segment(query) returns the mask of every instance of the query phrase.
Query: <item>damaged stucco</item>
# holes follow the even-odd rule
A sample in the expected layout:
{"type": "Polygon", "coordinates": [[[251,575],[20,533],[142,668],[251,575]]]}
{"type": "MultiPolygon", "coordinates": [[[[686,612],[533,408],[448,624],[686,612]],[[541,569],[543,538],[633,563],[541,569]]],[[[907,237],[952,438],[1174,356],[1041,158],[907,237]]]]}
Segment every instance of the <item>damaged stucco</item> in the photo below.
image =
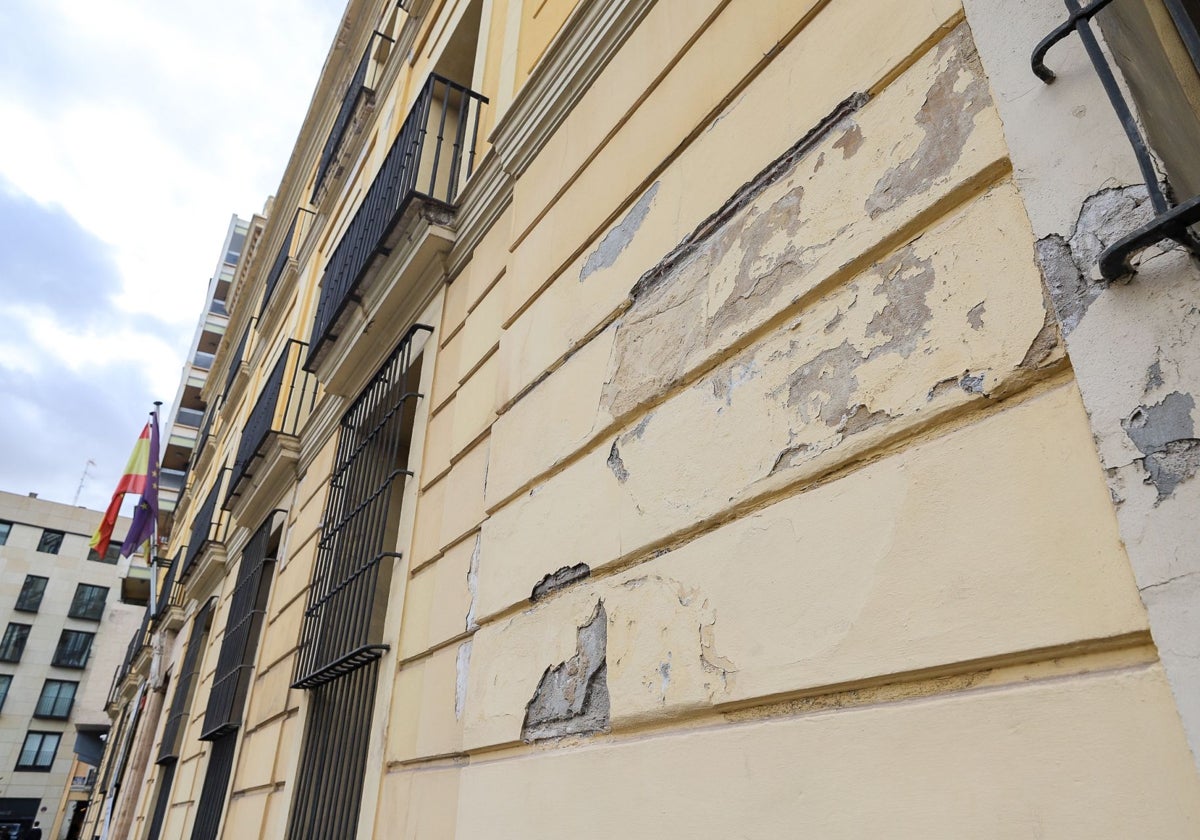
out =
{"type": "Polygon", "coordinates": [[[1045,286],[1065,338],[1130,564],[1194,759],[1200,761],[1200,595],[1200,529],[1195,512],[1200,502],[1200,483],[1194,479],[1200,460],[1196,431],[1195,394],[1200,393],[1200,272],[1190,256],[1168,243],[1148,249],[1135,258],[1135,273],[1122,282],[1107,284],[1100,278],[1097,263],[1103,249],[1150,219],[1152,212],[1133,154],[1098,79],[1075,36],[1056,45],[1049,58],[1057,77],[1052,85],[1041,84],[1013,54],[1024,54],[1063,19],[1063,7],[1053,0],[1025,0],[1018,15],[1006,0],[965,0],[966,13],[1002,117],[1018,186],[1035,234],[1045,286]]]}
{"type": "Polygon", "coordinates": [[[562,663],[547,668],[526,708],[521,733],[522,740],[529,742],[558,737],[604,732],[609,729],[610,707],[606,662],[608,620],[603,601],[598,601],[589,620],[577,630],[575,655],[562,663]]]}

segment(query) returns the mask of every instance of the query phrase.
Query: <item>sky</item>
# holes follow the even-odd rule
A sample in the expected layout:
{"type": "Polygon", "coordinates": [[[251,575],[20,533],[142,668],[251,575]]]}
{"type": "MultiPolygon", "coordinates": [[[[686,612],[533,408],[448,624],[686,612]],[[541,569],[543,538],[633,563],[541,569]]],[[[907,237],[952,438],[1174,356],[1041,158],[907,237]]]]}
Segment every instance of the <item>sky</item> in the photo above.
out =
{"type": "Polygon", "coordinates": [[[162,400],[166,419],[231,216],[258,213],[279,182],[345,4],[344,0],[3,0],[0,4],[0,291],[0,489],[72,504],[87,462],[93,460],[77,504],[104,509],[154,400],[162,400]]]}

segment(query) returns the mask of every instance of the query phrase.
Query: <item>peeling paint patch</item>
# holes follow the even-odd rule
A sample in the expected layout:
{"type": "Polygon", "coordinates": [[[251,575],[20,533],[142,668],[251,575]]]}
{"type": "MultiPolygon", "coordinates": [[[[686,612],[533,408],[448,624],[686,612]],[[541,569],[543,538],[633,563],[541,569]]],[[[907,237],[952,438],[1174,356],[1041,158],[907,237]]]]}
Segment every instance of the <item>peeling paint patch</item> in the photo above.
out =
{"type": "Polygon", "coordinates": [[[1147,370],[1147,376],[1143,394],[1147,394],[1154,390],[1163,386],[1164,382],[1161,364],[1160,360],[1156,359],[1147,370]]]}
{"type": "Polygon", "coordinates": [[[557,591],[586,578],[590,575],[590,567],[584,563],[580,563],[573,566],[564,566],[552,573],[547,574],[534,586],[530,597],[531,601],[536,602],[557,591]]]}
{"type": "Polygon", "coordinates": [[[477,534],[467,574],[467,586],[470,597],[469,607],[465,619],[465,630],[471,632],[478,629],[476,610],[477,610],[478,584],[479,568],[481,545],[481,536],[477,534]]]}
{"type": "Polygon", "coordinates": [[[919,340],[927,335],[926,326],[933,314],[925,298],[933,287],[935,277],[932,260],[917,258],[911,244],[881,262],[879,269],[885,279],[874,290],[874,294],[886,296],[887,304],[867,325],[866,337],[887,336],[887,341],[871,349],[868,358],[874,358],[885,353],[896,352],[906,359],[915,348],[919,340]]]}
{"type": "Polygon", "coordinates": [[[843,422],[841,430],[845,436],[849,436],[860,433],[894,419],[889,413],[883,410],[869,411],[865,405],[859,404],[852,409],[843,422]]]}
{"type": "Polygon", "coordinates": [[[967,313],[967,320],[972,329],[981,330],[984,325],[983,317],[986,311],[986,302],[982,301],[970,309],[967,313]]]}
{"type": "Polygon", "coordinates": [[[899,205],[910,195],[928,190],[933,182],[949,173],[961,156],[974,127],[974,117],[991,105],[991,97],[966,23],[960,25],[939,44],[939,56],[949,57],[928,91],[923,106],[916,116],[916,122],[923,134],[916,150],[907,158],[882,176],[864,205],[868,215],[875,218],[899,205]],[[970,81],[964,86],[959,87],[964,78],[970,81]]]}
{"type": "Polygon", "coordinates": [[[1144,184],[1102,190],[1088,197],[1082,206],[1073,231],[1068,239],[1056,233],[1037,241],[1036,253],[1063,335],[1068,336],[1075,329],[1107,285],[1098,274],[1098,259],[1105,248],[1137,227],[1149,221],[1153,214],[1144,184]]]}
{"type": "Polygon", "coordinates": [[[578,628],[576,653],[570,660],[547,668],[526,708],[521,737],[526,743],[571,735],[610,731],[610,701],[607,683],[606,653],[607,641],[607,615],[601,599],[588,622],[578,628]]]}
{"type": "Polygon", "coordinates": [[[468,640],[459,646],[456,658],[456,682],[455,705],[455,716],[457,720],[461,720],[467,696],[469,665],[472,647],[472,640],[468,640]]]}
{"type": "Polygon", "coordinates": [[[862,362],[864,357],[845,339],[841,344],[823,351],[798,368],[787,380],[787,405],[800,411],[807,421],[819,419],[831,428],[836,428],[842,422],[852,395],[857,391],[859,383],[853,372],[862,362]]]}
{"type": "Polygon", "coordinates": [[[983,393],[984,389],[983,385],[986,373],[972,374],[965,372],[960,380],[960,386],[964,392],[978,394],[983,393]]]}
{"type": "Polygon", "coordinates": [[[661,183],[656,181],[639,199],[618,225],[607,234],[596,248],[588,257],[581,270],[579,279],[582,283],[594,272],[612,266],[630,243],[645,220],[661,183]]]}
{"type": "Polygon", "coordinates": [[[1140,406],[1121,424],[1127,435],[1143,455],[1142,465],[1147,474],[1145,482],[1155,486],[1158,494],[1156,504],[1171,496],[1179,485],[1193,477],[1200,468],[1200,440],[1196,440],[1192,412],[1195,407],[1195,401],[1191,394],[1172,392],[1157,403],[1149,406],[1140,406]]]}
{"type": "Polygon", "coordinates": [[[614,440],[607,461],[607,465],[620,483],[625,483],[629,477],[629,473],[624,464],[620,454],[618,442],[614,440]]]}
{"type": "Polygon", "coordinates": [[[851,123],[840,138],[832,144],[833,148],[840,149],[843,154],[843,160],[851,158],[855,155],[863,143],[863,136],[861,130],[857,124],[851,123]]]}

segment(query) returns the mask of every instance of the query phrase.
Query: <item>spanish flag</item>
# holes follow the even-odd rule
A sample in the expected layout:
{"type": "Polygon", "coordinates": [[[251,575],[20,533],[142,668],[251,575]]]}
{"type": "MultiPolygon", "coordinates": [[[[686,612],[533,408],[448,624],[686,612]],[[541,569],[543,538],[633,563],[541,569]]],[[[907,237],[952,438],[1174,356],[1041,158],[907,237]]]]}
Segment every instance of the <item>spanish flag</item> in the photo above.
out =
{"type": "Polygon", "coordinates": [[[91,547],[102,556],[107,552],[115,524],[126,493],[141,493],[145,502],[147,490],[153,485],[154,509],[157,510],[157,443],[157,416],[153,413],[152,418],[141,432],[104,516],[90,542],[91,547]],[[153,467],[152,482],[150,473],[153,467]]]}

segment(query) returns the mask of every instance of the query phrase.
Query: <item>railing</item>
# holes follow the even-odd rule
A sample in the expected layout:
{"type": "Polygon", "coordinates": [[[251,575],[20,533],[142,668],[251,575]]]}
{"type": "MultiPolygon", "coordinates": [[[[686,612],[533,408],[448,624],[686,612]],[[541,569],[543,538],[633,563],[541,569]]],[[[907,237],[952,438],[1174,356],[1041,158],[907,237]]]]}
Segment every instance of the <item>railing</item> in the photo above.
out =
{"type": "Polygon", "coordinates": [[[259,312],[260,319],[267,307],[288,265],[294,260],[307,231],[308,225],[313,213],[304,207],[298,207],[293,217],[284,240],[268,275],[259,312]]]}
{"type": "Polygon", "coordinates": [[[254,460],[259,457],[266,442],[271,434],[295,435],[311,412],[316,400],[317,383],[315,377],[302,368],[301,363],[307,344],[291,338],[284,347],[253,408],[242,429],[242,433],[231,474],[224,506],[228,509],[232,499],[238,496],[241,482],[250,475],[249,469],[254,460]]]}
{"type": "Polygon", "coordinates": [[[176,585],[176,579],[178,571],[183,561],[184,549],[180,549],[168,569],[167,575],[163,578],[162,589],[157,598],[155,620],[159,618],[171,607],[182,606],[182,588],[176,585]]]}
{"type": "Polygon", "coordinates": [[[319,161],[313,189],[314,202],[319,193],[325,178],[331,168],[353,116],[361,99],[374,94],[374,90],[368,77],[373,53],[383,40],[390,44],[393,40],[375,31],[372,36],[348,85],[343,97],[342,103],[328,136],[319,161]]]}
{"type": "Polygon", "coordinates": [[[215,417],[223,400],[220,396],[219,398],[209,405],[193,451],[192,460],[192,464],[197,464],[207,441],[215,417]]]}
{"type": "Polygon", "coordinates": [[[178,581],[184,581],[190,573],[193,565],[205,547],[211,542],[223,543],[226,518],[223,512],[218,512],[218,503],[223,485],[223,481],[228,469],[221,471],[210,490],[202,506],[193,520],[187,552],[184,556],[184,563],[178,574],[178,581]],[[214,513],[217,519],[214,523],[214,513]]]}
{"type": "Polygon", "coordinates": [[[412,200],[417,197],[452,209],[460,189],[473,172],[481,110],[487,98],[433,73],[422,89],[366,195],[329,260],[321,282],[321,293],[310,342],[310,353],[306,366],[311,370],[325,342],[334,338],[333,329],[375,257],[386,253],[385,241],[412,200]]]}
{"type": "Polygon", "coordinates": [[[251,330],[254,326],[256,319],[251,319],[244,330],[234,353],[230,356],[229,365],[225,386],[222,395],[222,403],[229,392],[236,378],[241,366],[251,330]]]}

